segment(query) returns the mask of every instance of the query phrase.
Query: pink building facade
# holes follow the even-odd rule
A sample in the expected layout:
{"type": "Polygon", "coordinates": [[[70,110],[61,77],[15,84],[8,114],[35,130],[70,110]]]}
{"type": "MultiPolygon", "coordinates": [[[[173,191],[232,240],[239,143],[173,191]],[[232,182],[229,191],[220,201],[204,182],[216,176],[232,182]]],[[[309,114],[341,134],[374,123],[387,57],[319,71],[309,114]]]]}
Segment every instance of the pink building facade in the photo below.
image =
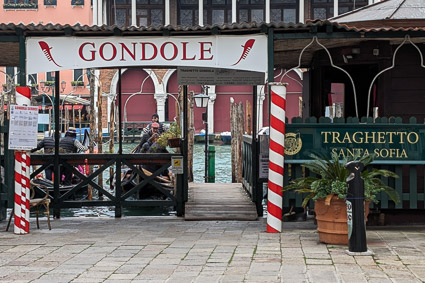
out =
{"type": "MultiPolygon", "coordinates": [[[[250,21],[263,22],[281,21],[286,22],[304,22],[308,19],[327,18],[376,2],[378,0],[351,0],[307,1],[293,0],[289,1],[243,0],[216,1],[192,0],[181,1],[159,0],[119,0],[113,1],[97,0],[3,0],[3,6],[0,10],[0,21],[4,23],[42,24],[99,25],[137,26],[152,25],[188,25],[225,24],[250,21]]],[[[173,121],[177,110],[175,97],[179,94],[176,71],[172,69],[157,70],[140,67],[139,69],[122,69],[122,121],[127,122],[149,121],[153,113],[158,113],[161,121],[173,121]]],[[[253,106],[253,86],[230,86],[212,85],[207,87],[210,100],[208,109],[209,133],[218,133],[230,130],[230,101],[231,97],[236,103],[242,102],[246,107],[247,101],[253,106]]],[[[275,81],[288,82],[287,111],[288,120],[302,115],[302,97],[303,75],[301,70],[292,71],[282,78],[283,70],[275,70],[275,81]]],[[[100,85],[103,98],[102,104],[108,111],[103,110],[104,116],[103,128],[106,132],[111,105],[116,101],[118,90],[118,70],[95,70],[96,86],[100,85]]],[[[89,96],[87,70],[75,70],[61,71],[60,80],[65,82],[61,91],[65,95],[89,96]]],[[[269,105],[266,85],[256,86],[258,111],[257,129],[268,125],[269,105]]],[[[42,82],[52,82],[52,72],[28,75],[27,85],[33,86],[33,94],[51,93],[52,88],[41,87],[42,82]]],[[[0,84],[5,85],[8,76],[13,78],[13,82],[17,83],[18,67],[0,67],[0,84]]],[[[195,109],[195,131],[198,132],[204,128],[201,117],[205,109],[195,109]]],[[[194,94],[200,93],[205,86],[188,86],[194,94]]]]}
{"type": "MultiPolygon", "coordinates": [[[[93,21],[93,11],[90,0],[4,0],[0,12],[0,19],[2,23],[26,24],[58,24],[63,25],[67,24],[74,25],[78,24],[83,25],[92,25],[93,21]]],[[[86,98],[89,96],[88,81],[86,70],[80,69],[76,70],[60,71],[61,90],[61,94],[63,98],[75,96],[86,98]]],[[[39,104],[43,111],[47,112],[51,104],[49,97],[53,91],[53,84],[55,73],[47,72],[49,73],[28,74],[27,77],[26,85],[31,87],[33,96],[36,97],[39,104]]],[[[0,66],[0,82],[4,92],[8,91],[8,84],[10,79],[14,84],[18,84],[18,77],[20,71],[18,67],[0,66]]],[[[81,109],[81,105],[75,105],[75,113],[67,113],[70,119],[73,115],[78,115],[78,110],[81,109]]],[[[61,115],[66,115],[62,111],[61,115]]],[[[72,107],[67,108],[72,109],[72,107]]]]}

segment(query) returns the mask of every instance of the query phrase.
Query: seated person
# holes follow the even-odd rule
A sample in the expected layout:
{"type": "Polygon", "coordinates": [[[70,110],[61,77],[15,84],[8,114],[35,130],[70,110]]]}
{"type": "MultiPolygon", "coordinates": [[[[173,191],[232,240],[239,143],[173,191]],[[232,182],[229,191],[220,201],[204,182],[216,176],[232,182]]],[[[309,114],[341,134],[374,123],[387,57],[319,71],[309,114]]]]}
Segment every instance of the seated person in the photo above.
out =
{"type": "Polygon", "coordinates": [[[153,133],[151,137],[148,140],[148,141],[143,144],[140,151],[142,153],[147,153],[151,146],[158,140],[159,136],[159,134],[157,133],[153,133]]]}
{"type": "Polygon", "coordinates": [[[153,123],[151,129],[147,132],[142,135],[142,138],[140,142],[138,147],[141,148],[142,148],[145,143],[151,138],[154,133],[160,134],[159,133],[159,124],[157,123],[153,123]]]}
{"type": "Polygon", "coordinates": [[[142,131],[142,136],[145,133],[149,132],[149,131],[155,123],[158,124],[158,133],[160,134],[164,131],[164,127],[163,123],[159,122],[159,115],[156,113],[155,112],[152,116],[152,122],[147,125],[142,131]]]}
{"type": "MultiPolygon", "coordinates": [[[[148,153],[168,153],[168,150],[164,147],[160,145],[156,142],[154,142],[150,147],[147,152],[148,153]]],[[[161,164],[157,164],[151,163],[149,164],[144,164],[142,167],[147,170],[153,173],[157,170],[163,166],[161,164]]],[[[167,169],[166,169],[158,176],[165,178],[172,179],[172,172],[167,169]]]]}

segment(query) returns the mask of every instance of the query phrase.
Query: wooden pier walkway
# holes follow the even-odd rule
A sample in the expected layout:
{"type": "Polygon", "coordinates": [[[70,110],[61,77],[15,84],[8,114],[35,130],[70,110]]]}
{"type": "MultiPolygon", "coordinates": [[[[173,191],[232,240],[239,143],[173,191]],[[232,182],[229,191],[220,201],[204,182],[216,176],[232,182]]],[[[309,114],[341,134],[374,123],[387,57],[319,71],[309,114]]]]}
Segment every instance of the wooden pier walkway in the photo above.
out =
{"type": "Polygon", "coordinates": [[[255,204],[251,200],[249,196],[244,190],[241,183],[189,183],[188,201],[185,206],[185,220],[235,220],[250,221],[257,220],[258,217],[255,204]]]}

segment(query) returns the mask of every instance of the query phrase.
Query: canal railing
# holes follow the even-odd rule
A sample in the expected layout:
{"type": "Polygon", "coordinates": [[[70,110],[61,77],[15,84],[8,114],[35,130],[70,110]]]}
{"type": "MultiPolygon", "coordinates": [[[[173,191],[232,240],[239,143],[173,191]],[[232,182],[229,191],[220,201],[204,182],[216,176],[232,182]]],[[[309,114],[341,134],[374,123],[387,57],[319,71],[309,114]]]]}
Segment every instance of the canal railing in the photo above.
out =
{"type": "MultiPolygon", "coordinates": [[[[49,166],[53,166],[57,164],[72,171],[81,181],[70,188],[63,190],[64,186],[54,185],[53,192],[50,196],[52,200],[51,207],[55,216],[60,218],[60,210],[64,208],[74,208],[104,206],[114,207],[115,213],[115,217],[122,217],[122,207],[147,207],[155,206],[175,209],[176,214],[180,216],[184,214],[184,179],[181,174],[176,174],[175,187],[171,190],[164,189],[156,179],[164,170],[171,166],[171,158],[182,155],[176,154],[159,153],[157,154],[129,154],[125,155],[113,154],[60,154],[58,163],[55,163],[55,154],[31,154],[31,165],[39,167],[31,173],[31,178],[35,178],[45,169],[49,166]],[[125,191],[121,183],[124,167],[132,170],[140,180],[133,188],[125,191]],[[163,197],[156,199],[137,199],[137,194],[149,186],[163,197]],[[148,176],[138,165],[142,164],[152,164],[159,165],[157,170],[148,176]],[[79,166],[98,166],[89,176],[83,174],[76,168],[79,166]],[[104,177],[104,182],[100,185],[96,179],[102,174],[106,175],[110,177],[108,170],[112,172],[114,178],[109,178],[109,183],[104,177]],[[87,190],[97,190],[100,197],[96,197],[89,199],[87,190]],[[87,187],[91,185],[91,189],[87,187]]],[[[9,204],[13,203],[13,190],[4,191],[3,200],[8,198],[9,204]]],[[[54,174],[59,174],[59,165],[54,168],[54,174]]],[[[2,184],[2,188],[8,187],[2,184]]]]}
{"type": "Polygon", "coordinates": [[[257,156],[253,153],[258,152],[259,144],[257,140],[253,145],[252,136],[248,135],[243,135],[242,152],[242,185],[246,192],[250,195],[251,199],[256,205],[258,217],[263,215],[263,208],[262,204],[263,198],[263,181],[259,177],[258,171],[259,169],[257,165],[256,157],[257,156]]]}

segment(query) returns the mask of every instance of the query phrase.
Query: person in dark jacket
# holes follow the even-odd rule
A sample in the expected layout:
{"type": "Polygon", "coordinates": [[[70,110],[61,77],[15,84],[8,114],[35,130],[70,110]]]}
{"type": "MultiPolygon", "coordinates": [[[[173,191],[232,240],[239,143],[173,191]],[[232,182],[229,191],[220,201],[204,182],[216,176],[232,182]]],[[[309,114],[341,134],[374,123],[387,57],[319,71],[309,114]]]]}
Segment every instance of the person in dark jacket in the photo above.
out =
{"type": "MultiPolygon", "coordinates": [[[[70,127],[63,138],[60,140],[59,144],[59,148],[60,152],[65,153],[77,153],[79,150],[83,152],[88,150],[88,147],[83,145],[77,138],[76,140],[76,130],[74,127],[70,127]]],[[[72,183],[72,170],[64,167],[62,167],[62,173],[65,177],[64,181],[64,185],[71,185],[72,183]]]]}
{"type": "MultiPolygon", "coordinates": [[[[44,153],[54,153],[55,143],[54,135],[55,137],[55,132],[52,132],[52,134],[53,135],[44,137],[37,145],[38,146],[30,151],[32,153],[33,153],[43,148],[44,149],[44,153]]],[[[45,173],[46,179],[51,180],[52,180],[53,167],[51,166],[50,166],[45,169],[45,173]]]]}
{"type": "Polygon", "coordinates": [[[155,143],[158,140],[159,136],[159,134],[157,133],[153,133],[151,137],[148,140],[148,141],[143,144],[140,151],[142,153],[147,153],[150,148],[154,142],[155,143]]]}
{"type": "Polygon", "coordinates": [[[144,129],[143,127],[142,135],[149,132],[152,128],[153,124],[156,123],[158,124],[158,134],[160,134],[164,131],[164,127],[163,123],[160,123],[159,120],[159,115],[156,113],[155,112],[152,116],[152,122],[148,124],[144,129]]]}
{"type": "Polygon", "coordinates": [[[152,123],[151,129],[146,133],[143,134],[140,142],[138,147],[139,147],[140,150],[138,151],[142,151],[143,147],[148,140],[152,137],[152,135],[156,133],[159,134],[159,127],[160,127],[159,123],[152,123]]]}

